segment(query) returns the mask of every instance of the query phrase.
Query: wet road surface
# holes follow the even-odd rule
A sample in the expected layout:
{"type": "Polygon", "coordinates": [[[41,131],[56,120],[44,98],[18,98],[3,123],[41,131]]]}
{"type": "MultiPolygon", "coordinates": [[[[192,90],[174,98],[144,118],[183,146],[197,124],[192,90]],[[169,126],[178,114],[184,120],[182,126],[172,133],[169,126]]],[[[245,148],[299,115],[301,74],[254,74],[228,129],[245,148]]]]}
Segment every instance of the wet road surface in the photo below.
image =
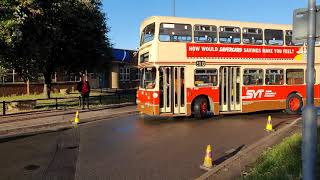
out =
{"type": "Polygon", "coordinates": [[[70,129],[68,130],[41,134],[30,136],[5,139],[0,139],[0,179],[3,180],[57,180],[67,180],[74,179],[76,165],[79,149],[79,129],[70,129]]]}
{"type": "Polygon", "coordinates": [[[80,126],[80,147],[75,178],[77,179],[181,179],[194,179],[205,172],[198,168],[203,162],[206,146],[211,143],[213,151],[213,158],[217,164],[222,162],[230,149],[241,149],[253,143],[268,134],[265,130],[268,114],[272,115],[272,121],[275,129],[279,128],[300,116],[289,115],[279,112],[259,113],[239,115],[226,115],[200,120],[192,118],[170,118],[143,116],[138,115],[119,118],[87,124],[80,126]]]}
{"type": "Polygon", "coordinates": [[[139,115],[119,117],[91,123],[83,124],[76,128],[63,131],[34,135],[21,138],[5,139],[0,140],[0,169],[1,179],[109,179],[193,179],[204,173],[199,167],[203,162],[206,146],[211,143],[213,150],[213,158],[216,163],[221,163],[229,150],[248,146],[268,134],[264,129],[266,125],[267,115],[271,114],[275,130],[299,117],[277,112],[238,115],[226,115],[200,120],[192,118],[168,118],[144,116],[139,115]]]}

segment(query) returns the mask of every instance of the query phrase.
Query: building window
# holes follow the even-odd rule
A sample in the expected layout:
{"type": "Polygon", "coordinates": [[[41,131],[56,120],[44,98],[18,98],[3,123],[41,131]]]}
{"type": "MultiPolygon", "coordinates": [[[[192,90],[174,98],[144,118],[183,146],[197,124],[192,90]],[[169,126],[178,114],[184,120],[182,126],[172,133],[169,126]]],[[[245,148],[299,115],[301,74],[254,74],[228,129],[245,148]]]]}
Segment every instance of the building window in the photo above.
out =
{"type": "Polygon", "coordinates": [[[194,78],[194,82],[195,86],[216,86],[218,82],[218,76],[217,69],[196,69],[195,72],[194,78]]]}
{"type": "Polygon", "coordinates": [[[130,79],[130,68],[128,67],[120,67],[120,81],[129,81],[130,79]]]}
{"type": "Polygon", "coordinates": [[[284,83],[284,70],[282,69],[266,69],[265,78],[265,84],[268,85],[283,85],[284,83]]]}
{"type": "Polygon", "coordinates": [[[287,69],[286,72],[286,81],[288,85],[304,84],[304,70],[302,69],[287,69]]]}
{"type": "Polygon", "coordinates": [[[262,85],[263,83],[263,70],[261,69],[244,69],[243,78],[243,84],[246,85],[262,85]]]}

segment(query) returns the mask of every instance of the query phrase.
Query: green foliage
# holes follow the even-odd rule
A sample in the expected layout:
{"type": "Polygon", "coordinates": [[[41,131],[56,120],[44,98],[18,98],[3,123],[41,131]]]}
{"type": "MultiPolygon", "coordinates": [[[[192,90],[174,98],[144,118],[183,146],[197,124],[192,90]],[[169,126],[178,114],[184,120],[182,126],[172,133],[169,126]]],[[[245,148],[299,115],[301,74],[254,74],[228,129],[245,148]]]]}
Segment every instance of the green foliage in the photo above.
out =
{"type": "MultiPolygon", "coordinates": [[[[297,180],[302,178],[302,166],[301,151],[301,147],[302,141],[301,134],[294,134],[294,135],[285,139],[279,144],[275,146],[270,150],[261,155],[255,164],[255,167],[253,168],[248,176],[242,177],[242,179],[249,180],[267,180],[272,179],[287,180],[297,180]]],[[[318,156],[320,155],[320,145],[318,140],[318,156]]],[[[320,135],[320,129],[318,129],[318,139],[319,141],[320,135]]],[[[318,169],[319,167],[319,161],[318,163],[318,169]]],[[[319,172],[318,177],[319,179],[319,172]]]]}
{"type": "Polygon", "coordinates": [[[40,72],[44,75],[46,84],[48,84],[50,91],[51,75],[56,71],[63,71],[75,72],[94,69],[94,67],[103,67],[103,63],[110,59],[111,53],[110,49],[111,45],[107,36],[109,30],[106,23],[105,15],[101,10],[101,2],[98,0],[85,1],[79,0],[2,0],[0,3],[0,11],[5,12],[0,14],[0,66],[14,69],[26,78],[36,77],[40,72]]]}

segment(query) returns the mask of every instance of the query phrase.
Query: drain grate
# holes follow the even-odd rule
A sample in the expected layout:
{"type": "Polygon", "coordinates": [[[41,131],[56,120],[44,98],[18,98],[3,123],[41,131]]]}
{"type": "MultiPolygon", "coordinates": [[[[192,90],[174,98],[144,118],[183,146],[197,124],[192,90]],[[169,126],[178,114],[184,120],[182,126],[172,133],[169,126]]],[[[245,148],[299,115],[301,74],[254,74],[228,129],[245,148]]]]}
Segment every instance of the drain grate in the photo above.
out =
{"type": "Polygon", "coordinates": [[[33,171],[39,168],[40,168],[40,166],[32,164],[25,166],[24,169],[29,171],[33,171]]]}

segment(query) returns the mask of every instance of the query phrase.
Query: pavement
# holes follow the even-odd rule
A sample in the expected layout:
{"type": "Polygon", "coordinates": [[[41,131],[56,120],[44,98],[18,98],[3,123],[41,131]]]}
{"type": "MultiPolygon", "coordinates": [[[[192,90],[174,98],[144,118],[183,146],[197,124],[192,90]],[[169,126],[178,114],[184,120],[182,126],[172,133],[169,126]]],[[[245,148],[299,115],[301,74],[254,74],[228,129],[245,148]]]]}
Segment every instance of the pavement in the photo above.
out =
{"type": "Polygon", "coordinates": [[[75,116],[76,111],[80,111],[79,112],[80,123],[85,123],[120,116],[122,115],[133,114],[137,112],[136,107],[133,103],[125,103],[118,105],[111,105],[98,108],[93,108],[82,110],[72,109],[74,110],[48,111],[18,114],[3,116],[0,117],[0,139],[21,136],[29,135],[46,132],[55,131],[59,130],[73,127],[73,123],[75,116]]]}

